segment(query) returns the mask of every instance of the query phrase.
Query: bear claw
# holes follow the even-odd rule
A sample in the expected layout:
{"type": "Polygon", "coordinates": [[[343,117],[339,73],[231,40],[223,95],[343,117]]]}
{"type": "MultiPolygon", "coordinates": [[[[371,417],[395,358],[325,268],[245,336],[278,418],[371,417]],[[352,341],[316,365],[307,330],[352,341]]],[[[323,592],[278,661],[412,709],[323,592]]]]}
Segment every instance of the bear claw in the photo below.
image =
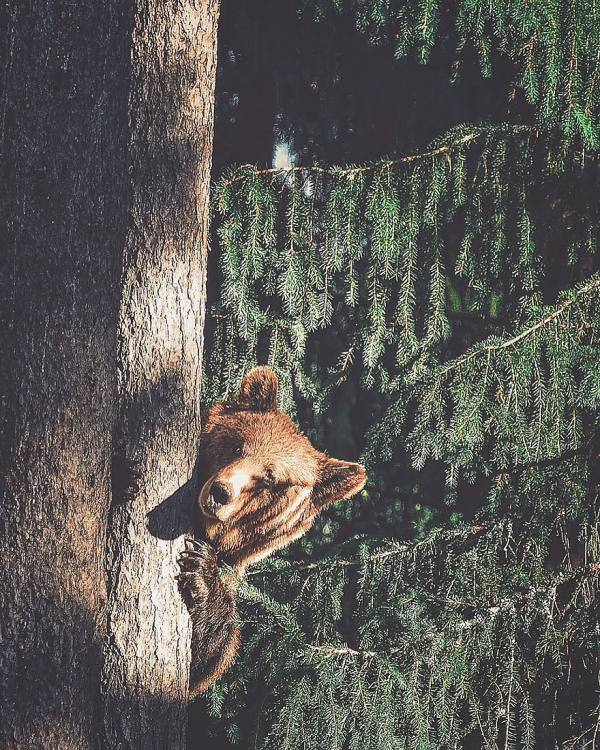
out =
{"type": "Polygon", "coordinates": [[[186,547],[179,554],[177,560],[180,570],[177,580],[183,582],[190,579],[195,576],[202,577],[206,583],[214,578],[218,573],[217,558],[215,550],[209,544],[192,539],[185,539],[186,547]]]}
{"type": "Polygon", "coordinates": [[[208,558],[217,555],[213,547],[205,541],[201,541],[191,538],[185,538],[184,542],[186,546],[184,552],[190,553],[194,553],[203,557],[208,558]]]}

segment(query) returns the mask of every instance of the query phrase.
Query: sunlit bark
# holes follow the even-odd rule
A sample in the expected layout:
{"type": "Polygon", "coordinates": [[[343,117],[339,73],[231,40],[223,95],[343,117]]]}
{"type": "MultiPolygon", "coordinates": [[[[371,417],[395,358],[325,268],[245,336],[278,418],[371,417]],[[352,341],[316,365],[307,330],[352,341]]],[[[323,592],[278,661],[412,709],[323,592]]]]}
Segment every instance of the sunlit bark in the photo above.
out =
{"type": "Polygon", "coordinates": [[[176,559],[189,516],[191,482],[200,431],[200,392],[214,92],[216,65],[216,31],[218,4],[215,0],[187,1],[176,4],[153,0],[139,9],[134,21],[130,143],[131,221],[126,243],[119,330],[119,427],[116,437],[118,479],[109,528],[109,627],[104,674],[107,747],[176,750],[185,746],[186,711],[189,661],[189,619],[176,586],[176,559]]]}

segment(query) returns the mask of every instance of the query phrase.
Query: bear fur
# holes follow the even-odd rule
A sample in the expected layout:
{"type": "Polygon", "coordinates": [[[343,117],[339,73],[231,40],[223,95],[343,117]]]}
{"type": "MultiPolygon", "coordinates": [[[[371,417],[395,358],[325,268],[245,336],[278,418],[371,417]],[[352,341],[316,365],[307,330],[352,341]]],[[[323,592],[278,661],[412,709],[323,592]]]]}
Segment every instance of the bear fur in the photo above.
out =
{"type": "Polygon", "coordinates": [[[211,410],[201,436],[199,458],[200,474],[196,538],[186,540],[186,547],[179,557],[179,585],[192,619],[192,652],[190,686],[191,698],[202,693],[226,671],[235,660],[240,638],[235,601],[235,577],[219,573],[219,564],[226,563],[242,575],[247,567],[294,541],[308,531],[321,511],[337,500],[349,498],[363,488],[366,478],[364,468],[358,464],[334,459],[315,449],[289,418],[278,409],[278,379],[269,367],[257,367],[245,377],[238,398],[233,402],[219,404],[211,410]]]}

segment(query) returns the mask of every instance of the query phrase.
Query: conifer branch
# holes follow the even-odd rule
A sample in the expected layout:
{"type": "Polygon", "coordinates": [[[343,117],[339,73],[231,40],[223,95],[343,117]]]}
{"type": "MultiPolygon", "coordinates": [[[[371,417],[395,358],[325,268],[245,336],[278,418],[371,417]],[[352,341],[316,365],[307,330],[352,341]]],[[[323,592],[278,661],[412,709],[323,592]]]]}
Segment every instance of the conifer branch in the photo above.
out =
{"type": "MultiPolygon", "coordinates": [[[[318,646],[310,644],[307,644],[307,649],[313,651],[318,652],[327,657],[343,656],[346,655],[361,657],[372,657],[379,656],[384,654],[379,652],[364,650],[359,650],[353,649],[347,646],[343,647],[325,646],[318,646]]],[[[385,653],[387,655],[399,652],[401,648],[393,648],[385,653]]]]}
{"type": "MultiPolygon", "coordinates": [[[[489,528],[482,524],[476,524],[471,527],[447,530],[438,530],[426,538],[410,543],[400,543],[394,540],[390,543],[391,549],[381,550],[370,555],[369,559],[377,561],[391,556],[402,555],[408,552],[415,553],[421,547],[440,541],[446,541],[458,538],[465,538],[483,533],[489,528]]],[[[245,576],[277,574],[289,574],[290,568],[296,571],[307,571],[336,568],[353,567],[361,565],[361,561],[345,559],[334,556],[328,556],[319,560],[298,564],[287,561],[284,567],[278,568],[271,568],[267,566],[254,570],[247,571],[245,576]]]]}
{"type": "Polygon", "coordinates": [[[598,149],[598,101],[597,82],[600,53],[600,12],[595,0],[583,0],[574,6],[564,3],[508,2],[504,0],[460,0],[449,7],[439,0],[392,2],[383,3],[378,0],[351,0],[348,4],[335,0],[305,0],[311,6],[327,4],[339,14],[349,12],[355,15],[357,29],[373,41],[387,41],[393,45],[395,58],[405,58],[413,49],[426,64],[434,47],[442,37],[447,45],[449,39],[456,38],[454,71],[463,57],[465,49],[469,47],[479,53],[481,73],[486,77],[492,75],[491,54],[493,49],[510,60],[516,71],[514,87],[520,89],[529,103],[535,106],[540,127],[560,129],[566,142],[571,145],[575,135],[585,148],[598,149]]]}
{"type": "Polygon", "coordinates": [[[503,132],[512,134],[527,133],[537,134],[535,129],[525,125],[515,125],[502,128],[480,128],[453,141],[425,151],[407,155],[370,164],[349,167],[313,165],[309,166],[298,166],[262,168],[258,169],[255,165],[249,163],[241,165],[235,169],[234,176],[223,179],[219,184],[220,190],[246,177],[246,174],[241,170],[252,170],[253,175],[281,175],[288,176],[299,172],[309,174],[313,173],[342,175],[348,177],[358,174],[401,164],[407,164],[418,161],[431,159],[439,155],[452,153],[471,142],[496,132],[503,132]]]}
{"type": "MultiPolygon", "coordinates": [[[[336,175],[352,176],[352,175],[415,161],[429,159],[445,153],[449,153],[466,144],[482,136],[484,131],[467,135],[452,143],[431,150],[371,164],[352,167],[337,167],[315,165],[266,168],[256,169],[255,165],[249,164],[240,165],[239,169],[255,169],[254,174],[263,175],[273,174],[290,175],[298,172],[309,173],[319,173],[328,174],[335,170],[336,175]]],[[[226,185],[244,178],[245,174],[239,174],[223,183],[226,185]]]]}
{"type": "Polygon", "coordinates": [[[577,290],[572,298],[566,300],[557,306],[555,310],[531,326],[522,331],[517,335],[503,342],[486,346],[480,346],[453,361],[448,365],[442,368],[439,374],[440,378],[455,370],[474,358],[486,354],[507,349],[514,346],[554,321],[562,315],[571,307],[590,292],[594,292],[600,289],[600,275],[596,275],[577,290]]]}
{"type": "MultiPolygon", "coordinates": [[[[477,609],[477,611],[486,612],[493,618],[497,616],[501,608],[516,607],[528,603],[541,593],[554,599],[555,591],[559,586],[574,581],[582,582],[588,579],[597,581],[600,574],[600,562],[591,564],[567,574],[559,574],[556,580],[542,590],[534,588],[530,591],[519,593],[510,598],[503,598],[501,602],[477,609]]],[[[352,648],[346,645],[342,646],[306,644],[305,649],[323,654],[327,658],[339,656],[366,657],[389,657],[403,651],[403,647],[392,647],[383,651],[364,650],[352,648]]],[[[463,602],[455,600],[433,597],[425,593],[418,601],[429,601],[435,603],[445,603],[466,608],[473,608],[473,602],[463,602]]],[[[467,618],[458,624],[458,628],[469,628],[472,623],[472,618],[467,618]]],[[[510,703],[510,697],[511,693],[509,688],[507,707],[510,703]]],[[[558,615],[562,616],[562,612],[557,608],[558,615]]]]}

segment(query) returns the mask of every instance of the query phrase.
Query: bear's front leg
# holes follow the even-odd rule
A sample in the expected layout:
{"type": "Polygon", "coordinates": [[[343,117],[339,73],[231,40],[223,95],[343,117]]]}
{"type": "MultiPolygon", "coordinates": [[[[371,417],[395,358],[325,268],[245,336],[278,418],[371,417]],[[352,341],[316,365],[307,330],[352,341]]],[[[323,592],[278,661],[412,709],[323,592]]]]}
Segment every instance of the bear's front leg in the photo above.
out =
{"type": "Polygon", "coordinates": [[[192,625],[190,684],[190,697],[195,697],[203,692],[221,676],[235,661],[239,640],[239,631],[234,593],[226,588],[219,574],[217,553],[212,546],[205,542],[186,538],[186,547],[177,560],[181,570],[178,576],[179,587],[190,614],[192,625]]]}

